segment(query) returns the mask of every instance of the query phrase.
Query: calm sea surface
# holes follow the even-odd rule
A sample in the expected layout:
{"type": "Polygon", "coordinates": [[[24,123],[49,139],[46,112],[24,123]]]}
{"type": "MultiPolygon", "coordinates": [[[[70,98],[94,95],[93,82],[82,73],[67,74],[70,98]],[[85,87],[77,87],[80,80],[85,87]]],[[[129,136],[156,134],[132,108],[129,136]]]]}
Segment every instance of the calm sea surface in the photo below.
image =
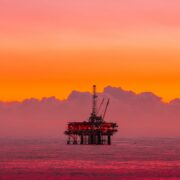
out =
{"type": "Polygon", "coordinates": [[[41,180],[42,179],[85,179],[137,179],[180,179],[180,139],[161,138],[147,139],[121,139],[113,141],[113,145],[109,146],[105,145],[99,146],[101,145],[66,145],[64,141],[58,139],[38,140],[10,140],[0,139],[0,180],[11,180],[15,179],[20,180],[37,179],[41,180]]]}

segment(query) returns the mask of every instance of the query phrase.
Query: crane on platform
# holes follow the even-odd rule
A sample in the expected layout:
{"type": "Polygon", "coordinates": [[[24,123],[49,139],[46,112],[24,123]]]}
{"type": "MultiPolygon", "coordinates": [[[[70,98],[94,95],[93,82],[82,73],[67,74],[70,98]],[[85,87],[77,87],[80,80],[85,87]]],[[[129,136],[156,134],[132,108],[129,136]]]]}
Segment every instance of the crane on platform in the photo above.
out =
{"type": "Polygon", "coordinates": [[[110,100],[109,98],[106,104],[103,116],[102,117],[104,121],[107,111],[110,101],[110,100]]]}
{"type": "Polygon", "coordinates": [[[103,105],[105,101],[105,99],[103,98],[99,106],[98,111],[97,108],[97,99],[98,97],[96,91],[96,85],[93,85],[93,89],[92,104],[92,111],[91,115],[89,119],[90,122],[95,122],[104,121],[107,111],[110,101],[109,97],[108,99],[105,106],[104,112],[100,115],[98,115],[100,111],[101,110],[103,105]]]}

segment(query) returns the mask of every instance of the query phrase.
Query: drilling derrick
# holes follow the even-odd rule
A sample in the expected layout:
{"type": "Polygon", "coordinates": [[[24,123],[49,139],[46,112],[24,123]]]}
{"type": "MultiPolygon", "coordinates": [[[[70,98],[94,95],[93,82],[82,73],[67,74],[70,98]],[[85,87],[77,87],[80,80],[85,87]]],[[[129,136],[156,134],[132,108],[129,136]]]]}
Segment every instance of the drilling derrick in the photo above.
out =
{"type": "Polygon", "coordinates": [[[101,110],[105,100],[103,99],[97,110],[97,99],[98,97],[96,93],[96,87],[94,84],[93,88],[92,103],[92,111],[88,121],[78,122],[69,122],[68,125],[67,130],[63,133],[68,136],[67,144],[79,144],[84,145],[82,144],[101,145],[106,144],[110,145],[111,143],[111,136],[118,131],[118,129],[117,131],[118,125],[115,123],[109,122],[105,122],[105,117],[109,104],[110,100],[109,99],[107,100],[103,114],[99,115],[98,115],[100,110],[101,110]]]}

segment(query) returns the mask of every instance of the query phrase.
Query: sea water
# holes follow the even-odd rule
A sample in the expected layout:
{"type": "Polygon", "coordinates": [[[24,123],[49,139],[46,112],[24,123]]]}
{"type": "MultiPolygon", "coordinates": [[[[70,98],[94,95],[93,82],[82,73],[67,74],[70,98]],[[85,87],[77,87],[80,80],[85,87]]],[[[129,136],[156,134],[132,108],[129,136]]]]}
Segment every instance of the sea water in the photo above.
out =
{"type": "Polygon", "coordinates": [[[180,139],[176,138],[123,138],[113,141],[113,145],[67,145],[64,140],[50,138],[46,139],[0,139],[0,180],[15,180],[13,179],[21,180],[21,179],[25,180],[48,179],[52,180],[61,179],[94,179],[152,179],[180,179],[180,139]]]}

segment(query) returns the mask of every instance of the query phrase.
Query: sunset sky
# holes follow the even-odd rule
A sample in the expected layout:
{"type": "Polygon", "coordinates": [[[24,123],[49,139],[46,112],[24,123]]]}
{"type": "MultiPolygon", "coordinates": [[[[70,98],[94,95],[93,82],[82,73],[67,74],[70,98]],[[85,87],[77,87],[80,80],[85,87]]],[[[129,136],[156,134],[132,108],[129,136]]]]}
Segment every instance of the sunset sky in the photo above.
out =
{"type": "Polygon", "coordinates": [[[90,91],[92,84],[97,84],[99,91],[102,91],[105,86],[109,85],[139,92],[150,91],[162,97],[166,101],[180,97],[180,0],[31,0],[27,1],[23,0],[0,0],[0,101],[8,101],[21,100],[32,97],[39,98],[53,96],[62,99],[66,98],[72,90],[86,91],[90,91]]]}

